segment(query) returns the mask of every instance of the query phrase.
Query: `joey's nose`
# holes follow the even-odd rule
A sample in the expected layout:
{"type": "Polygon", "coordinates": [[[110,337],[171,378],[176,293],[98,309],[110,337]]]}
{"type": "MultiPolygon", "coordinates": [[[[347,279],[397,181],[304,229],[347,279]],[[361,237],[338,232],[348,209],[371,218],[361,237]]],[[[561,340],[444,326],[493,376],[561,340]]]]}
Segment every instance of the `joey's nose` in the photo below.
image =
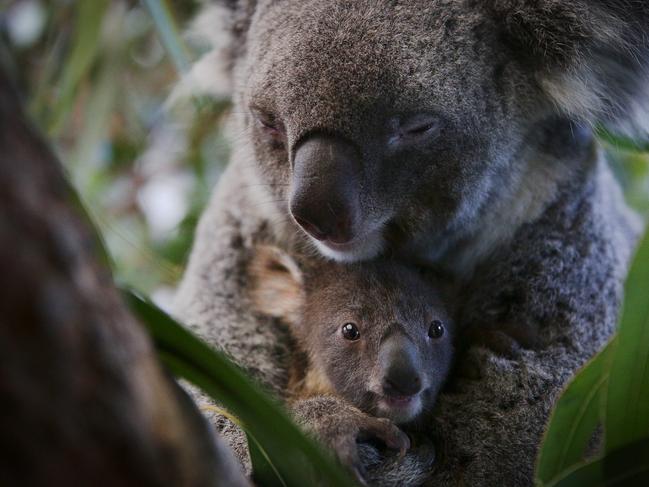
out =
{"type": "Polygon", "coordinates": [[[355,224],[359,216],[359,157],[353,144],[341,137],[331,135],[315,134],[300,142],[294,154],[290,210],[295,220],[308,234],[319,240],[340,244],[349,242],[355,238],[355,224]]]}
{"type": "Polygon", "coordinates": [[[388,396],[413,396],[422,390],[422,378],[420,374],[422,368],[416,344],[400,331],[393,331],[382,341],[379,351],[379,363],[382,376],[382,390],[388,396]]]}
{"type": "Polygon", "coordinates": [[[384,393],[389,396],[411,396],[417,394],[421,389],[421,378],[417,372],[411,369],[395,368],[397,369],[390,369],[384,379],[382,385],[384,393]]]}

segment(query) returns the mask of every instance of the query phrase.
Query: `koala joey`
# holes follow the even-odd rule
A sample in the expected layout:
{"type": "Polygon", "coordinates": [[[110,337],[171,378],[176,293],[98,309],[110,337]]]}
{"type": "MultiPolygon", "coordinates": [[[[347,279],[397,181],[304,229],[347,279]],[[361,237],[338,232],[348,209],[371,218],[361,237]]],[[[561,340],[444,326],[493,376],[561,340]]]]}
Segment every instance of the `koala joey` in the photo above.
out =
{"type": "MultiPolygon", "coordinates": [[[[397,425],[414,429],[430,412],[451,368],[453,353],[454,326],[449,307],[443,300],[440,286],[434,286],[429,278],[416,269],[394,261],[380,260],[371,263],[347,265],[324,261],[303,270],[293,258],[276,247],[258,246],[249,268],[252,303],[257,312],[278,318],[287,325],[304,357],[293,359],[289,377],[289,395],[300,398],[321,394],[340,395],[361,411],[375,417],[385,418],[397,425]]],[[[356,431],[377,436],[389,446],[406,447],[409,442],[399,430],[371,417],[359,415],[360,427],[354,430],[334,429],[336,434],[349,435],[356,431]]],[[[339,438],[320,438],[332,447],[339,438]]]]}

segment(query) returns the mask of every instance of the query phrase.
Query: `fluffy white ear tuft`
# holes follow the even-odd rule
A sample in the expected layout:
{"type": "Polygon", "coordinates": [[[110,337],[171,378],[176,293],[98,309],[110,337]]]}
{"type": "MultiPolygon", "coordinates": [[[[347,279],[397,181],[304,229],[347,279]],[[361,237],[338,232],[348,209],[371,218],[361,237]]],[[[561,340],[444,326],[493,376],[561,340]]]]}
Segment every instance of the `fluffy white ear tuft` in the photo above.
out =
{"type": "Polygon", "coordinates": [[[633,135],[646,136],[649,132],[649,1],[605,0],[494,0],[489,5],[501,26],[503,37],[523,62],[535,72],[540,85],[560,112],[592,124],[603,123],[612,129],[633,135]]]}
{"type": "Polygon", "coordinates": [[[302,272],[293,258],[279,248],[271,246],[258,246],[248,269],[248,274],[250,278],[250,294],[254,308],[257,312],[282,319],[289,325],[294,325],[300,321],[300,311],[304,303],[304,289],[302,272]]]}

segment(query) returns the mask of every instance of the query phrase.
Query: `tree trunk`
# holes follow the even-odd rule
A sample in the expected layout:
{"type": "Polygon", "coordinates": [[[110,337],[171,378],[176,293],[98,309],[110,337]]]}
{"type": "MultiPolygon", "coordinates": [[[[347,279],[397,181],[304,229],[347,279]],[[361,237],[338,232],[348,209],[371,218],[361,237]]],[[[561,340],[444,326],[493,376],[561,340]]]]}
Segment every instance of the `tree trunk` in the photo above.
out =
{"type": "Polygon", "coordinates": [[[183,486],[248,485],[229,452],[218,441],[191,402],[157,362],[150,340],[122,302],[99,246],[97,238],[76,201],[51,150],[26,120],[18,99],[6,76],[0,71],[0,485],[183,486]]]}

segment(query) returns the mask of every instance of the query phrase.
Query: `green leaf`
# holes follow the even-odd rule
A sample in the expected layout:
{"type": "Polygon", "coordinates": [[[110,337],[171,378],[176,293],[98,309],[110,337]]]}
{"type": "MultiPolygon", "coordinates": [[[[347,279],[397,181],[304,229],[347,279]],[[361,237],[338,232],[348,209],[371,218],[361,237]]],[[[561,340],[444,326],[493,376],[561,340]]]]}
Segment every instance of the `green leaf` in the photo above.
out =
{"type": "Polygon", "coordinates": [[[48,131],[52,134],[58,134],[66,118],[71,112],[71,108],[79,83],[92,66],[99,49],[102,23],[110,2],[107,0],[77,1],[77,14],[75,24],[75,34],[72,44],[72,50],[66,63],[59,86],[59,94],[53,110],[53,114],[48,131]]]}
{"type": "Polygon", "coordinates": [[[644,439],[608,453],[605,457],[579,465],[561,479],[549,485],[549,487],[617,487],[644,486],[649,485],[649,439],[644,439]]]}
{"type": "Polygon", "coordinates": [[[246,431],[239,418],[220,407],[212,405],[202,405],[200,409],[204,410],[214,412],[225,417],[244,430],[247,440],[252,469],[252,478],[256,485],[267,487],[287,487],[287,484],[281,476],[279,472],[270,459],[268,454],[259,443],[259,442],[250,431],[246,431]]]}
{"type": "Polygon", "coordinates": [[[634,152],[649,152],[649,142],[641,142],[635,139],[614,134],[602,127],[598,127],[597,131],[597,135],[600,140],[606,144],[618,150],[634,152]]]}
{"type": "Polygon", "coordinates": [[[255,455],[263,451],[267,456],[268,462],[278,472],[275,477],[268,479],[269,483],[277,482],[277,475],[289,486],[313,485],[316,479],[324,485],[333,486],[343,486],[354,485],[349,476],[309,438],[304,435],[292,422],[277,402],[264,393],[247,378],[242,371],[221,353],[213,350],[182,326],[151,303],[130,291],[126,291],[125,296],[133,312],[147,328],[155,344],[162,362],[174,374],[191,382],[225,407],[229,412],[237,417],[244,430],[257,440],[259,448],[255,455]]]}
{"type": "Polygon", "coordinates": [[[282,478],[277,469],[273,464],[267,452],[261,446],[254,436],[247,432],[247,438],[253,473],[252,477],[255,484],[267,487],[287,487],[286,481],[282,478]]]}
{"type": "Polygon", "coordinates": [[[627,280],[623,311],[618,333],[618,350],[612,362],[609,381],[606,416],[606,451],[617,450],[630,443],[649,436],[649,233],[644,239],[638,251],[627,280]]]}
{"type": "Polygon", "coordinates": [[[115,109],[115,103],[118,97],[123,53],[120,49],[108,49],[104,61],[99,67],[96,80],[84,108],[85,113],[84,120],[86,121],[75,138],[75,152],[68,164],[71,167],[75,185],[86,194],[93,193],[92,182],[95,177],[103,172],[101,149],[103,144],[108,142],[111,116],[115,109]]]}
{"type": "Polygon", "coordinates": [[[580,370],[565,388],[556,404],[548,424],[537,462],[536,475],[536,483],[542,485],[549,484],[563,472],[582,459],[586,447],[603,415],[601,405],[605,395],[609,369],[615,344],[613,340],[597,355],[580,370]]]}
{"type": "Polygon", "coordinates": [[[165,0],[144,0],[144,3],[150,12],[161,40],[172,61],[174,64],[178,73],[183,74],[189,70],[190,60],[185,46],[179,34],[179,32],[173,17],[165,0]]]}

